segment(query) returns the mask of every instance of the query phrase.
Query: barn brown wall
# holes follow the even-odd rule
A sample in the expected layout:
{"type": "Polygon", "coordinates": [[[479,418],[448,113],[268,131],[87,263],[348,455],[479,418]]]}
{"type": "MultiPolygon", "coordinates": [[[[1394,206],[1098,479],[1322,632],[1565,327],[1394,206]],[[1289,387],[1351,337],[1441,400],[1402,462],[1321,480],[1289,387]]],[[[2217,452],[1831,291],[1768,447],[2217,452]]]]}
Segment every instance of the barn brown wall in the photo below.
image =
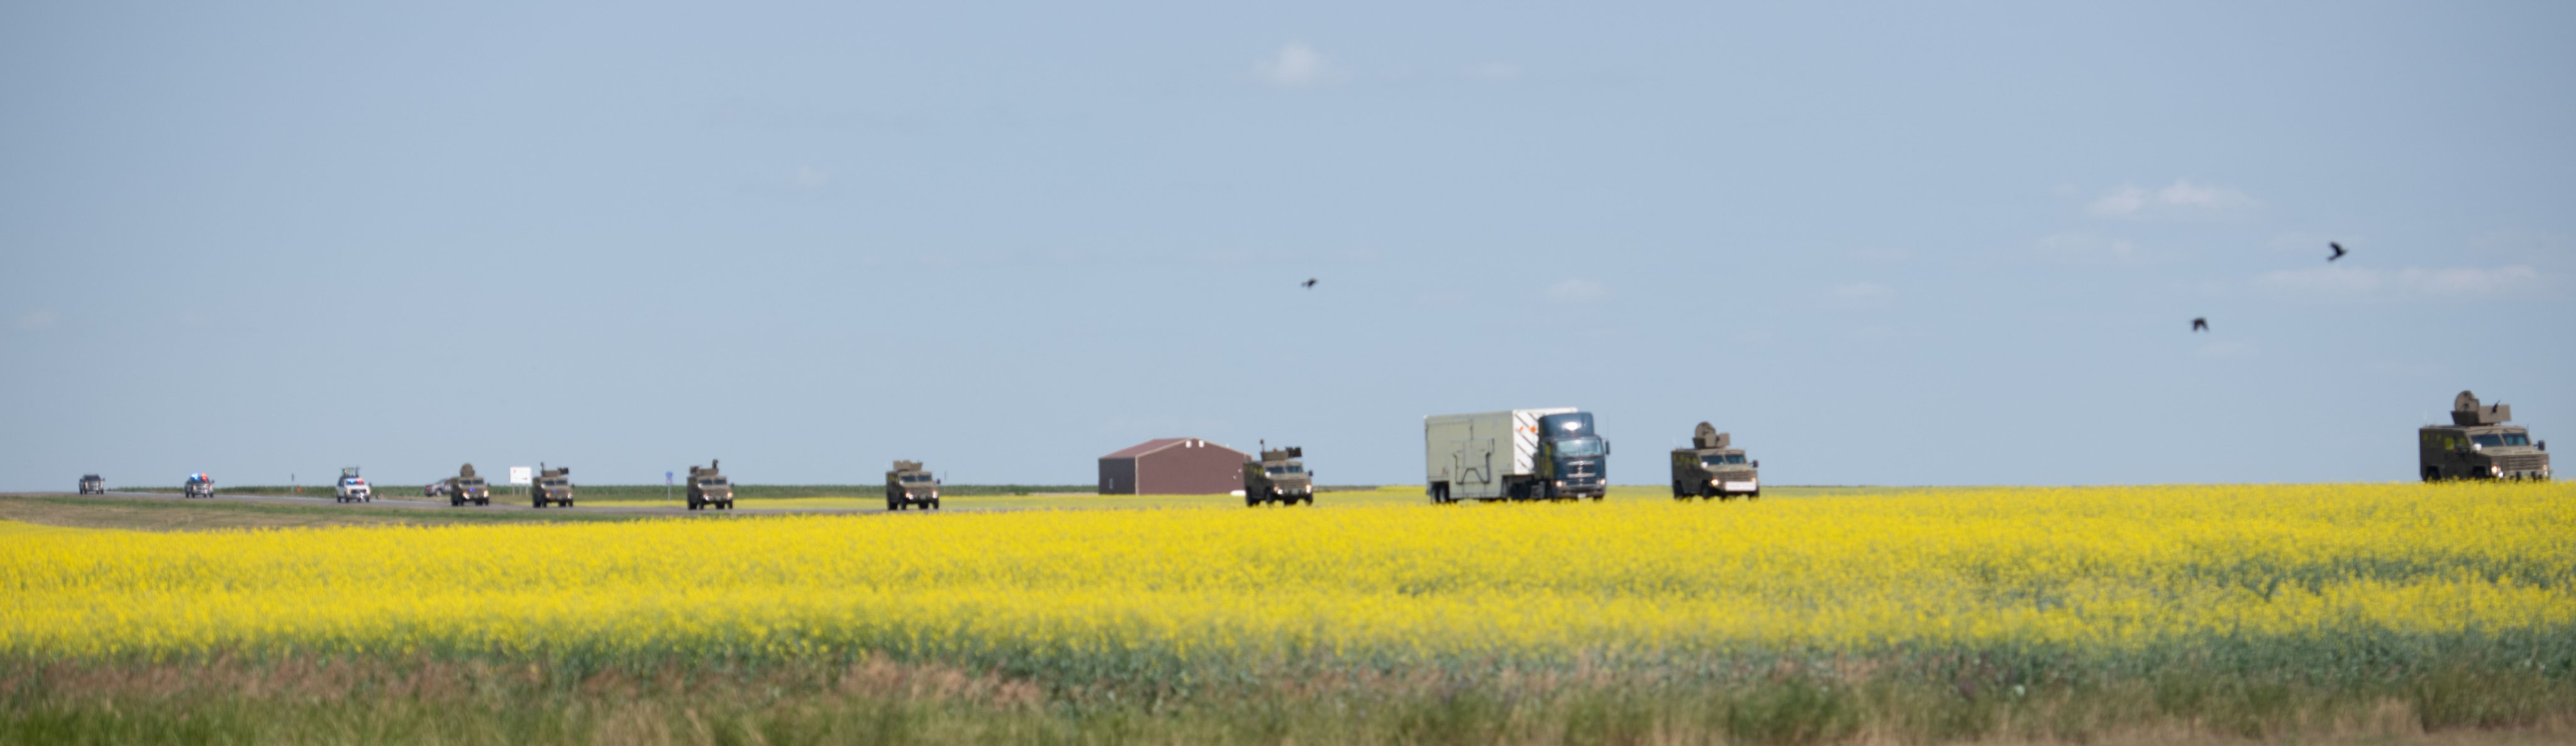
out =
{"type": "Polygon", "coordinates": [[[1226,494],[1243,488],[1242,465],[1247,459],[1247,455],[1200,440],[1200,447],[1173,446],[1136,457],[1135,494],[1226,494]]]}

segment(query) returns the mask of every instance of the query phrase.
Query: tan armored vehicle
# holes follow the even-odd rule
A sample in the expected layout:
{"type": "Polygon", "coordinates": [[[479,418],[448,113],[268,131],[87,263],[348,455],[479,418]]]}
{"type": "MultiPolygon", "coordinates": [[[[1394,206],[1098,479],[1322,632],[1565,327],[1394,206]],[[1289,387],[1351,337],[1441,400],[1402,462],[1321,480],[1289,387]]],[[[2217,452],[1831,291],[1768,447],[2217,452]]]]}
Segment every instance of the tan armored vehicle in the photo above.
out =
{"type": "Polygon", "coordinates": [[[541,461],[539,474],[530,490],[533,507],[540,509],[551,506],[574,507],[573,486],[568,480],[569,467],[546,468],[541,461]]]}
{"type": "Polygon", "coordinates": [[[718,472],[719,460],[711,460],[710,465],[704,468],[690,466],[687,490],[687,506],[689,510],[699,510],[711,507],[729,510],[734,508],[733,488],[728,479],[718,472]]]}
{"type": "Polygon", "coordinates": [[[893,462],[891,470],[886,473],[886,488],[887,510],[898,511],[910,508],[936,509],[940,507],[939,483],[931,472],[924,470],[921,462],[897,460],[893,462]]]}
{"type": "Polygon", "coordinates": [[[1739,496],[1754,499],[1759,497],[1758,460],[1748,462],[1744,450],[1731,447],[1731,434],[1718,432],[1710,423],[1702,422],[1696,427],[1691,448],[1675,449],[1671,455],[1672,491],[1676,501],[1693,497],[1727,499],[1739,496]]]}
{"type": "Polygon", "coordinates": [[[472,464],[468,463],[461,466],[459,475],[443,480],[442,492],[450,501],[451,506],[462,506],[469,503],[479,506],[488,506],[490,502],[489,488],[484,479],[479,476],[472,464]]]}
{"type": "Polygon", "coordinates": [[[2451,425],[2429,425],[2419,429],[2419,462],[2421,478],[2427,482],[2450,479],[2477,479],[2550,480],[2552,472],[2544,441],[2534,442],[2524,427],[2504,424],[2512,418],[2509,404],[2483,405],[2470,391],[2463,391],[2455,398],[2451,425]]]}
{"type": "Polygon", "coordinates": [[[1301,460],[1302,448],[1267,449],[1265,443],[1258,461],[1247,461],[1244,465],[1244,496],[1248,507],[1256,507],[1269,502],[1282,505],[1313,504],[1313,491],[1312,475],[1306,472],[1301,460]]]}

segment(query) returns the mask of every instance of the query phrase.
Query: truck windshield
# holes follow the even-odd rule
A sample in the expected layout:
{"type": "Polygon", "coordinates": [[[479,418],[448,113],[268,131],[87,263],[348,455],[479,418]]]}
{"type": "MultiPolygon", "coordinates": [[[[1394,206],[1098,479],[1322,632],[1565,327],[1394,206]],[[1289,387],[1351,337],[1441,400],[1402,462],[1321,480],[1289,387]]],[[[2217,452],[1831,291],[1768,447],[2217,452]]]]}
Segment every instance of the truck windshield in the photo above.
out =
{"type": "Polygon", "coordinates": [[[1715,466],[1725,464],[1745,464],[1746,460],[1744,454],[1721,454],[1703,456],[1701,461],[1704,466],[1715,466]]]}
{"type": "Polygon", "coordinates": [[[1303,470],[1301,465],[1287,465],[1283,466],[1272,466],[1266,467],[1266,473],[1273,475],[1302,474],[1303,470]]]}
{"type": "Polygon", "coordinates": [[[2526,433],[2499,433],[2497,434],[2473,435],[2472,440],[2480,446],[2526,446],[2531,444],[2526,433]]]}
{"type": "Polygon", "coordinates": [[[900,481],[904,483],[923,483],[931,481],[930,476],[925,474],[908,474],[900,476],[900,481]]]}
{"type": "Polygon", "coordinates": [[[2504,445],[2503,436],[2495,434],[2478,434],[2471,436],[2472,441],[2479,446],[2500,446],[2504,445]]]}
{"type": "Polygon", "coordinates": [[[722,479],[699,480],[698,486],[703,487],[715,487],[727,485],[727,480],[722,479]]]}
{"type": "Polygon", "coordinates": [[[469,480],[463,480],[459,483],[465,487],[470,488],[483,487],[486,483],[480,479],[473,479],[469,480]]]}
{"type": "Polygon", "coordinates": [[[1556,448],[1558,455],[1566,457],[1584,457],[1605,455],[1606,450],[1601,439],[1594,437],[1581,437],[1557,442],[1556,448]]]}
{"type": "Polygon", "coordinates": [[[549,488],[557,488],[567,486],[567,481],[560,479],[543,480],[542,486],[549,488]]]}

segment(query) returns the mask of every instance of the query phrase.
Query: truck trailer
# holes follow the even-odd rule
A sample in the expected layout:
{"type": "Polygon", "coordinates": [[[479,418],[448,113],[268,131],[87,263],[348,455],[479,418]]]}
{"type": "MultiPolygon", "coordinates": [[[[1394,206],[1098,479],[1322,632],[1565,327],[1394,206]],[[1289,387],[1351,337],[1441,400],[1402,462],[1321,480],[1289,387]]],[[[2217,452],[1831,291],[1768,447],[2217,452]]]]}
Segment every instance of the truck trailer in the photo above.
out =
{"type": "Polygon", "coordinates": [[[1427,491],[1433,503],[1450,503],[1462,500],[1601,499],[1606,493],[1606,458],[1611,446],[1596,433],[1592,414],[1575,408],[1543,408],[1425,417],[1427,491]]]}

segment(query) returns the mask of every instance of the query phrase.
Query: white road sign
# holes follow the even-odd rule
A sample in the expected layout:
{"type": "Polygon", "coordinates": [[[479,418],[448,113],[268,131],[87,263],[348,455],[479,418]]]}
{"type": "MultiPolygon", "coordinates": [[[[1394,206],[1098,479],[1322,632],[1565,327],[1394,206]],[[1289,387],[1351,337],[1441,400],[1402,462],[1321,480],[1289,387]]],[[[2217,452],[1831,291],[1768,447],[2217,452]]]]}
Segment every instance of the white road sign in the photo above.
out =
{"type": "Polygon", "coordinates": [[[511,466],[509,470],[509,484],[524,485],[532,484],[533,471],[531,467],[521,466],[511,466]]]}

